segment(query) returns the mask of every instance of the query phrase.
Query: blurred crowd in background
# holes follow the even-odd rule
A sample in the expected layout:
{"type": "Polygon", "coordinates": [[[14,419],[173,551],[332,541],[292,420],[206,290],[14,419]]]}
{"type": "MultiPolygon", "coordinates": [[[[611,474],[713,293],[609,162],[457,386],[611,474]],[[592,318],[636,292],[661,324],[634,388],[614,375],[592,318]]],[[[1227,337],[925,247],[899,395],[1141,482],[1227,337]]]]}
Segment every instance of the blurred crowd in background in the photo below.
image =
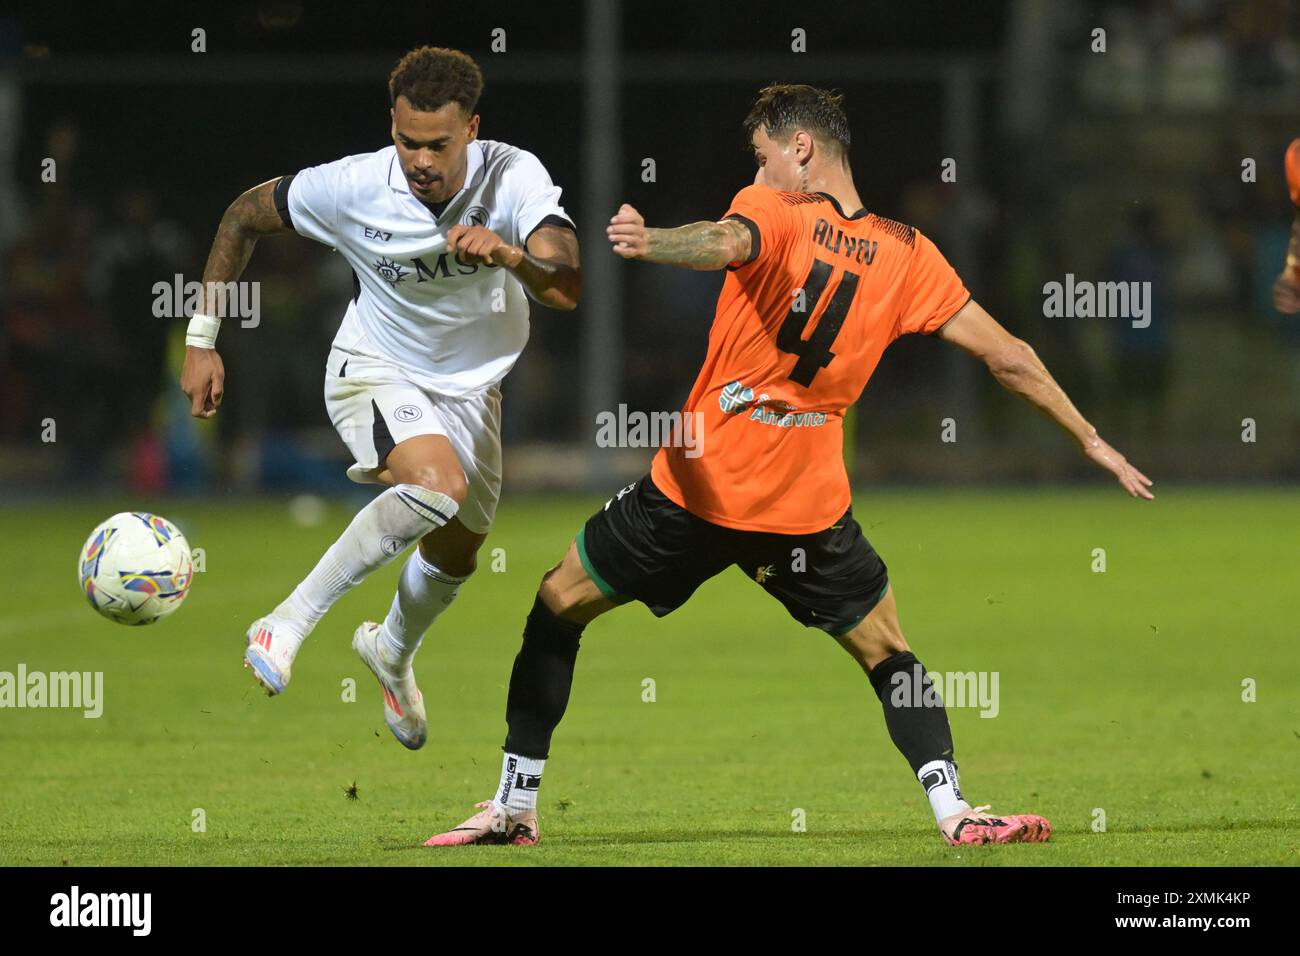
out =
{"type": "MultiPolygon", "coordinates": [[[[1282,480],[1300,477],[1300,320],[1276,315],[1268,291],[1281,268],[1293,215],[1282,177],[1282,150],[1300,131],[1300,55],[1293,6],[1284,0],[1168,3],[1004,3],[988,31],[950,38],[927,53],[994,64],[977,78],[979,156],[957,156],[957,182],[942,181],[944,86],[909,77],[846,81],[793,69],[779,79],[839,86],[853,127],[852,166],[869,209],[917,226],[945,250],[981,304],[1032,345],[1094,425],[1154,477],[1183,480],[1282,480]],[[1151,282],[1151,323],[1044,316],[1044,285],[1071,275],[1088,280],[1151,282]],[[1256,422],[1256,441],[1242,442],[1245,419],[1256,422]]],[[[348,266],[326,248],[293,236],[262,241],[244,278],[261,282],[261,323],[254,336],[229,319],[218,343],[228,371],[228,398],[213,422],[194,421],[178,385],[184,322],[154,317],[155,283],[198,279],[223,207],[242,190],[274,175],[386,145],[386,79],[295,90],[292,74],[279,87],[188,84],[182,74],[166,89],[102,78],[41,82],[1,64],[60,55],[30,24],[12,16],[0,20],[0,134],[11,143],[0,167],[0,487],[24,492],[120,484],[142,493],[346,488],[346,454],[324,415],[324,358],[352,287],[348,266]],[[42,182],[43,160],[53,158],[58,177],[42,182]]],[[[914,336],[891,347],[856,414],[854,452],[858,477],[876,480],[1035,480],[1088,474],[1072,447],[951,349],[914,336]],[[957,446],[940,443],[940,420],[958,420],[957,446]]],[[[687,99],[640,80],[624,94],[625,189],[653,225],[717,218],[753,173],[738,126],[757,84],[703,77],[687,99]],[[657,158],[657,182],[640,181],[641,158],[657,158]]],[[[700,364],[721,276],[626,264],[621,322],[623,402],[645,411],[678,409],[700,364]]],[[[579,344],[587,313],[554,314],[534,305],[532,342],[503,387],[507,473],[519,486],[563,484],[545,464],[592,449],[596,424],[581,420],[574,385],[584,375],[579,344]]],[[[483,135],[526,146],[545,161],[576,219],[582,170],[573,130],[580,119],[581,77],[539,88],[495,80],[487,47],[429,34],[410,40],[461,45],[480,60],[487,78],[483,135]]],[[[809,41],[869,56],[880,37],[817,36],[809,41]]],[[[610,255],[602,236],[580,235],[585,257],[610,255]]],[[[558,29],[551,50],[578,52],[582,38],[558,29]]],[[[628,7],[624,30],[653,10],[643,4],[628,7]]],[[[379,43],[371,52],[399,57],[403,47],[379,43]]]]}

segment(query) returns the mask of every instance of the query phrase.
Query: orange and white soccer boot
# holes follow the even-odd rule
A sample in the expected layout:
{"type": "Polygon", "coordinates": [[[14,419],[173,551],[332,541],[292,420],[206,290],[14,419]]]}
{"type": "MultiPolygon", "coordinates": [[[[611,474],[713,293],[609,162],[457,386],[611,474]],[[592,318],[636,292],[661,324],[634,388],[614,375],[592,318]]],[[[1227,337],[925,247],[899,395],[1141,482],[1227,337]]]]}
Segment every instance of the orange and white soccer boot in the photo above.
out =
{"type": "Polygon", "coordinates": [[[266,616],[255,621],[246,632],[247,645],[244,655],[244,666],[251,669],[255,679],[266,691],[269,697],[283,693],[290,680],[292,663],[304,639],[287,622],[273,616],[266,616]]]}
{"type": "Polygon", "coordinates": [[[377,678],[383,692],[385,722],[398,741],[411,750],[421,749],[427,739],[427,721],[422,695],[416,683],[412,667],[408,664],[404,667],[384,653],[379,640],[381,624],[368,620],[356,628],[351,645],[377,678]]]}

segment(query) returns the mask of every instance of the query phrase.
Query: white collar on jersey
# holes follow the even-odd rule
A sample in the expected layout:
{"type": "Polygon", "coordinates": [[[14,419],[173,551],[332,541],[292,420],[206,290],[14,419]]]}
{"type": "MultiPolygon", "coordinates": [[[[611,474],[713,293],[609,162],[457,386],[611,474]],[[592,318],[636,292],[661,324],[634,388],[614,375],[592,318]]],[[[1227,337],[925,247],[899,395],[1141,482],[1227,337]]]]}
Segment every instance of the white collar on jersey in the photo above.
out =
{"type": "MultiPolygon", "coordinates": [[[[465,190],[476,186],[482,177],[485,163],[482,146],[476,139],[467,146],[467,166],[465,180],[462,190],[449,200],[448,205],[462,194],[465,190]]],[[[394,154],[389,168],[388,185],[396,191],[410,195],[409,185],[398,161],[394,147],[394,154]]]]}

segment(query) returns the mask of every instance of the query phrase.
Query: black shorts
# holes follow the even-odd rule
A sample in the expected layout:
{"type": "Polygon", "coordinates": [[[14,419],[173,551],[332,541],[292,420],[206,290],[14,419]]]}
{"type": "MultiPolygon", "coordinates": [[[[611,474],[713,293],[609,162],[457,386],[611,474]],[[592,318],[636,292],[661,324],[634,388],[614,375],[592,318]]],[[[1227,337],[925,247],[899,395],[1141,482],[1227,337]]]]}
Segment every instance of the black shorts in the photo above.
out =
{"type": "Polygon", "coordinates": [[[887,569],[853,517],[851,508],[832,526],[815,534],[793,535],[728,529],[697,517],[665,496],[647,475],[621,491],[588,520],[575,541],[584,569],[607,598],[621,604],[638,599],[660,618],[684,604],[702,583],[733,564],[780,601],[798,622],[838,636],[849,631],[877,606],[888,587],[887,569]]]}

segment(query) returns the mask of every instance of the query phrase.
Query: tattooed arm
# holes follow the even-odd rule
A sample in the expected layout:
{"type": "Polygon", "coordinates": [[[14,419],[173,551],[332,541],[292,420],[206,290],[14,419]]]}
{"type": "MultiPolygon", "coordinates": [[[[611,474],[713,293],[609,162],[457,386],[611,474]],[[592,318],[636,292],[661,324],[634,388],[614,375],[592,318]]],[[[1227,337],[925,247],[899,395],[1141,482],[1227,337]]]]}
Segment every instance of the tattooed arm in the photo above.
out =
{"type": "MultiPolygon", "coordinates": [[[[279,177],[247,190],[228,206],[217,230],[203,274],[204,303],[203,314],[212,317],[220,317],[219,291],[240,278],[248,262],[257,241],[261,236],[292,231],[275,208],[274,192],[279,177]]],[[[220,356],[215,349],[187,345],[179,387],[191,399],[191,413],[194,417],[211,418],[220,404],[224,393],[224,367],[220,356]]]]}
{"type": "Polygon", "coordinates": [[[581,277],[578,240],[574,230],[561,226],[546,225],[535,230],[526,242],[527,250],[510,270],[538,301],[552,308],[570,310],[576,307],[581,293],[581,277]]]}
{"type": "Polygon", "coordinates": [[[534,230],[524,248],[506,243],[494,232],[483,226],[456,225],[448,231],[448,248],[467,262],[489,262],[506,268],[523,284],[532,297],[548,307],[560,310],[573,310],[577,305],[581,290],[581,276],[578,240],[573,230],[562,226],[544,225],[534,230]]]}
{"type": "Polygon", "coordinates": [[[230,204],[222,218],[212,245],[203,274],[206,314],[215,315],[216,303],[212,302],[213,284],[237,281],[248,263],[257,241],[261,236],[293,231],[282,219],[275,206],[274,193],[279,176],[246,191],[230,204]]]}
{"type": "Polygon", "coordinates": [[[726,219],[719,222],[698,222],[671,229],[647,228],[641,214],[630,205],[624,204],[612,219],[606,232],[615,253],[625,258],[668,264],[698,270],[720,270],[730,263],[750,259],[753,241],[749,228],[736,219],[726,219]]]}

